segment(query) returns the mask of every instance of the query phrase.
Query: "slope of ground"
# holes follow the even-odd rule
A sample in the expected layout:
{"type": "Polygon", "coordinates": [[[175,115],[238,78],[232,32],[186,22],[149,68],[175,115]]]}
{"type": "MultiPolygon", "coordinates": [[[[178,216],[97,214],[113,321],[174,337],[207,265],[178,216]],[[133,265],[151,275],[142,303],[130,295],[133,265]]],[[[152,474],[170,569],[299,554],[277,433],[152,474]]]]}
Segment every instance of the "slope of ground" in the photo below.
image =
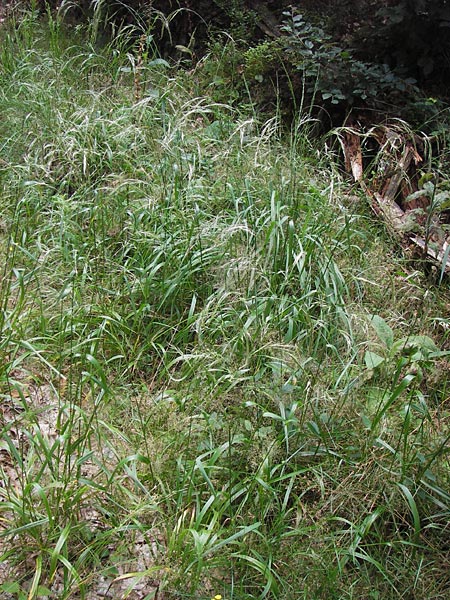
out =
{"type": "Polygon", "coordinates": [[[1,308],[0,317],[1,468],[0,509],[2,598],[30,598],[231,599],[445,598],[449,584],[448,344],[449,316],[448,281],[439,286],[393,253],[390,242],[363,202],[342,178],[326,145],[310,144],[308,118],[301,118],[286,133],[276,117],[262,123],[250,106],[230,107],[231,89],[219,74],[228,49],[208,58],[194,73],[175,73],[164,61],[139,53],[121,52],[120,40],[101,51],[86,41],[65,38],[54,21],[44,29],[31,14],[13,28],[3,30],[0,61],[1,308]]]}

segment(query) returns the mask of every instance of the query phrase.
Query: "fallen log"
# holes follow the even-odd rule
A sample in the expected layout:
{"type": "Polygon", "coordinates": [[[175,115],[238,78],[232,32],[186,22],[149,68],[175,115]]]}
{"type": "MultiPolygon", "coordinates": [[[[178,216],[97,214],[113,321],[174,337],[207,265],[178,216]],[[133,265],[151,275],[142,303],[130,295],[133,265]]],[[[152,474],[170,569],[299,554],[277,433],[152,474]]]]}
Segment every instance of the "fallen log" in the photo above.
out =
{"type": "MultiPolygon", "coordinates": [[[[433,198],[435,188],[420,190],[420,165],[425,164],[424,150],[427,146],[426,140],[414,134],[400,122],[395,124],[373,127],[366,132],[357,126],[344,127],[336,131],[337,136],[343,152],[345,169],[350,174],[366,195],[375,214],[383,220],[388,229],[404,247],[414,247],[421,258],[439,265],[442,275],[450,272],[450,237],[442,225],[439,207],[434,205],[433,198]],[[369,139],[375,141],[378,146],[375,157],[372,162],[371,179],[366,179],[364,171],[364,160],[362,142],[369,139]]],[[[428,179],[433,179],[437,186],[437,177],[430,173],[428,179]]]]}

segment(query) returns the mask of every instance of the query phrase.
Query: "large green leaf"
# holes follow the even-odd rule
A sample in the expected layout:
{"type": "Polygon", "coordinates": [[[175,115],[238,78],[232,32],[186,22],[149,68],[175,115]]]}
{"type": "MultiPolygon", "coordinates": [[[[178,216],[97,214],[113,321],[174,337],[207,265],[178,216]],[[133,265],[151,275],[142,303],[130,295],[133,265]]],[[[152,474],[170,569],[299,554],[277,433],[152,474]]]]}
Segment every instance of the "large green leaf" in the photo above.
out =
{"type": "Polygon", "coordinates": [[[383,318],[378,315],[372,315],[371,320],[371,324],[375,330],[379,339],[381,340],[388,349],[391,349],[394,339],[394,335],[392,330],[383,318]]]}
{"type": "Polygon", "coordinates": [[[375,353],[370,351],[366,351],[364,358],[366,366],[369,369],[373,369],[377,367],[384,362],[385,359],[379,355],[375,353]]]}

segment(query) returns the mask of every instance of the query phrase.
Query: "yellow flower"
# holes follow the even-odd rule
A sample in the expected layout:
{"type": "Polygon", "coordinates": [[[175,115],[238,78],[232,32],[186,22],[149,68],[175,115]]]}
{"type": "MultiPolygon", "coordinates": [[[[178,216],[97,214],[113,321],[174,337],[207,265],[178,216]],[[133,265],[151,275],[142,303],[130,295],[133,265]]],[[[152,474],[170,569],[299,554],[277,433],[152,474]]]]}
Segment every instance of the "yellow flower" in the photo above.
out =
{"type": "Polygon", "coordinates": [[[220,594],[218,594],[214,596],[215,597],[211,599],[213,600],[222,600],[222,595],[220,594]]]}

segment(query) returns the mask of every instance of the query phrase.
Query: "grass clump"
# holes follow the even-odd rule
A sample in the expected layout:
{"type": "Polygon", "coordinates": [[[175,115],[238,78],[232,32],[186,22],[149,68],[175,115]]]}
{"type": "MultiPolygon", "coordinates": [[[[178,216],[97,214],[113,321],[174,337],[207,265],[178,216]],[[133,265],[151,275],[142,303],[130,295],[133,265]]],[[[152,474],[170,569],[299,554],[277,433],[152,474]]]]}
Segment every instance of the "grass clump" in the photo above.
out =
{"type": "Polygon", "coordinates": [[[5,480],[0,495],[3,563],[1,589],[5,597],[116,598],[286,598],[437,597],[447,588],[449,490],[447,381],[448,289],[427,289],[427,280],[388,251],[388,242],[361,203],[352,206],[348,189],[326,151],[314,150],[304,118],[287,133],[276,116],[263,123],[249,107],[234,107],[209,96],[215,58],[193,79],[149,55],[140,66],[140,93],[137,99],[129,48],[120,41],[99,50],[81,38],[75,41],[27,13],[16,27],[2,29],[0,182],[2,190],[1,240],[0,391],[2,395],[1,469],[5,480]]]}

